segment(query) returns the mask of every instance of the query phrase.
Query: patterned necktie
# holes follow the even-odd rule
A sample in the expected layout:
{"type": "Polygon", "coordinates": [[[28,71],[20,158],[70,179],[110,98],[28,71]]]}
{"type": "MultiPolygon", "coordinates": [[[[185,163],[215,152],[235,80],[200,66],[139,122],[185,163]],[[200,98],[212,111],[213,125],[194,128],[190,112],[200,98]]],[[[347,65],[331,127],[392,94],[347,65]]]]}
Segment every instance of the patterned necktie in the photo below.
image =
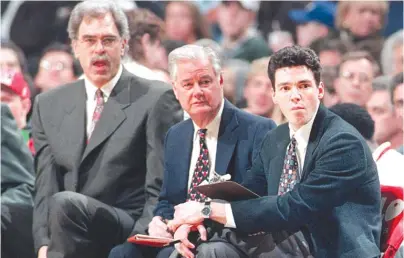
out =
{"type": "Polygon", "coordinates": [[[96,106],[93,114],[91,127],[88,135],[88,139],[90,139],[91,135],[94,130],[95,126],[98,121],[100,117],[104,106],[104,102],[103,93],[100,89],[97,89],[96,94],[96,106]]]}
{"type": "Polygon", "coordinates": [[[281,195],[293,189],[294,185],[299,181],[299,177],[298,164],[296,149],[296,140],[293,136],[289,145],[285,156],[283,170],[280,180],[278,192],[278,195],[281,195]]]}
{"type": "Polygon", "coordinates": [[[210,168],[209,155],[205,139],[207,129],[199,129],[198,132],[200,139],[200,152],[197,161],[193,176],[190,187],[188,193],[188,200],[193,201],[197,201],[201,202],[205,201],[206,197],[193,188],[201,184],[204,180],[208,181],[210,168]]]}

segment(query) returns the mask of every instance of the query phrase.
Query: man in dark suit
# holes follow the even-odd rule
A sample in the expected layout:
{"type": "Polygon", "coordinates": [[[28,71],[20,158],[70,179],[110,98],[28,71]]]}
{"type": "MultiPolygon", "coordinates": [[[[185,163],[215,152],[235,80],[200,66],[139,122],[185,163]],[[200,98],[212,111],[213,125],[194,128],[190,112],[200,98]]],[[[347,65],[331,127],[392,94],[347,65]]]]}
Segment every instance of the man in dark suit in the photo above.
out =
{"type": "MultiPolygon", "coordinates": [[[[273,98],[289,122],[271,131],[264,140],[260,152],[255,160],[248,178],[243,184],[260,195],[267,191],[268,196],[246,201],[241,201],[224,204],[213,202],[210,208],[210,219],[235,228],[243,232],[251,233],[263,231],[268,232],[276,232],[286,230],[293,233],[300,230],[309,241],[310,249],[314,257],[379,257],[380,253],[379,247],[381,225],[380,208],[380,186],[376,167],[369,149],[363,137],[351,126],[321,105],[320,101],[324,93],[324,86],[320,81],[321,69],[318,57],[311,49],[294,46],[285,48],[272,55],[269,64],[268,73],[274,88],[273,98]]],[[[186,224],[198,225],[203,222],[202,206],[189,202],[175,207],[175,219],[169,223],[169,228],[174,231],[179,225],[186,224]]],[[[183,248],[188,248],[187,243],[182,241],[183,248]]],[[[221,257],[214,254],[213,250],[211,257],[221,257]]]]}
{"type": "MultiPolygon", "coordinates": [[[[228,101],[223,98],[223,80],[219,60],[215,53],[210,48],[193,45],[186,45],[171,52],[169,56],[170,72],[175,94],[181,105],[191,118],[172,127],[167,134],[165,144],[165,167],[163,185],[158,204],[154,212],[155,216],[149,225],[149,234],[153,236],[173,238],[172,234],[167,231],[166,221],[173,218],[175,205],[191,200],[196,200],[203,203],[205,198],[193,190],[195,176],[200,176],[200,180],[196,185],[208,182],[216,176],[230,175],[231,180],[241,183],[245,179],[248,172],[266,133],[277,126],[272,120],[249,114],[236,108],[228,101]],[[200,167],[201,171],[195,172],[195,167],[200,167]]],[[[159,251],[158,257],[166,257],[172,252],[173,248],[157,250],[129,244],[112,249],[110,257],[155,257],[159,251]]],[[[200,227],[201,232],[206,230],[200,227]]]]}
{"type": "Polygon", "coordinates": [[[32,225],[33,193],[34,189],[34,173],[33,158],[26,145],[12,113],[8,105],[1,102],[1,237],[1,257],[7,258],[20,257],[24,257],[31,258],[35,256],[31,231],[32,225]]]}
{"type": "Polygon", "coordinates": [[[83,80],[59,87],[38,96],[34,110],[33,127],[33,135],[36,149],[35,166],[37,175],[33,230],[36,250],[39,250],[38,256],[51,258],[58,257],[105,257],[113,246],[124,241],[132,232],[143,232],[152,217],[161,187],[163,171],[163,144],[166,130],[182,118],[178,103],[170,87],[161,82],[145,80],[134,76],[122,68],[121,61],[129,37],[126,17],[113,1],[85,1],[77,5],[73,11],[69,23],[68,29],[75,55],[79,60],[85,75],[83,80]]]}

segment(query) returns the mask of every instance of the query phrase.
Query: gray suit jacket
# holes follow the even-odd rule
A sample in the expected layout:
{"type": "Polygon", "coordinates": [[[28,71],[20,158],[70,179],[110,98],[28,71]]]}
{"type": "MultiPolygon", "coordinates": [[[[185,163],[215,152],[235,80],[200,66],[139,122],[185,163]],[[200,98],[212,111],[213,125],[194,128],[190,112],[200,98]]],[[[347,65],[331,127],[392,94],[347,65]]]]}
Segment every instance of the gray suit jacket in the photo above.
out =
{"type": "Polygon", "coordinates": [[[34,176],[33,157],[23,139],[21,132],[18,128],[13,116],[8,106],[2,103],[1,106],[1,204],[20,204],[33,205],[34,176]]]}
{"type": "Polygon", "coordinates": [[[61,191],[74,191],[96,199],[111,206],[125,210],[136,222],[134,231],[144,233],[153,214],[153,210],[157,201],[162,183],[163,169],[163,146],[165,134],[169,127],[182,119],[182,113],[170,86],[160,82],[146,80],[135,76],[124,70],[106,105],[87,145],[86,143],[85,122],[86,94],[83,80],[57,88],[38,96],[33,115],[33,136],[37,153],[35,159],[35,167],[37,173],[33,231],[36,249],[49,243],[47,223],[48,219],[48,200],[54,194],[61,191]]]}

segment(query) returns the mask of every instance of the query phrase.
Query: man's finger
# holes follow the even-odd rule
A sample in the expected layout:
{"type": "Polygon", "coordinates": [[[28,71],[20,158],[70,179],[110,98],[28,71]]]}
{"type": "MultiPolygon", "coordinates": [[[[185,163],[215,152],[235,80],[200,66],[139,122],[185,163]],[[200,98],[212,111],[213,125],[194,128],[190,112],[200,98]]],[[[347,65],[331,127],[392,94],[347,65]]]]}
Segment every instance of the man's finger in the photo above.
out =
{"type": "Polygon", "coordinates": [[[197,226],[197,230],[199,231],[201,240],[206,241],[207,241],[207,231],[205,227],[203,227],[205,226],[201,224],[197,226]]]}
{"type": "Polygon", "coordinates": [[[181,243],[177,249],[178,252],[183,256],[187,258],[194,258],[194,256],[193,252],[182,243],[181,243]]]}

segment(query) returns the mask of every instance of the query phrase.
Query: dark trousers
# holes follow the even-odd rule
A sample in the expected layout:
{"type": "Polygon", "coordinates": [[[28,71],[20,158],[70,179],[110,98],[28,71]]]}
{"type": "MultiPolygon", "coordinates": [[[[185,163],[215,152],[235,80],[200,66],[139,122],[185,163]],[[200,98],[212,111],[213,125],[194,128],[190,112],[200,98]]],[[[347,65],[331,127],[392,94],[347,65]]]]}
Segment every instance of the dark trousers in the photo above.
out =
{"type": "Polygon", "coordinates": [[[98,258],[107,257],[110,250],[114,246],[125,241],[132,231],[134,224],[134,220],[129,214],[122,210],[105,204],[93,198],[74,192],[65,191],[54,194],[50,202],[49,220],[50,242],[48,248],[48,258],[76,258],[80,257],[93,258],[98,258]]]}
{"type": "Polygon", "coordinates": [[[158,248],[139,245],[134,244],[130,243],[124,243],[113,248],[110,253],[108,257],[109,258],[164,258],[168,258],[174,250],[174,247],[158,248]]]}
{"type": "Polygon", "coordinates": [[[1,204],[1,257],[6,258],[31,258],[35,257],[35,253],[33,244],[32,229],[32,224],[33,208],[31,205],[17,204],[1,204]]]}
{"type": "MultiPolygon", "coordinates": [[[[233,230],[227,228],[223,228],[213,232],[207,242],[203,242],[197,245],[195,252],[197,258],[272,258],[314,258],[310,253],[308,244],[301,232],[297,232],[293,234],[289,234],[285,232],[281,232],[262,235],[260,234],[248,236],[244,234],[240,234],[233,230]]],[[[169,258],[176,258],[181,257],[176,250],[169,258]]]]}

